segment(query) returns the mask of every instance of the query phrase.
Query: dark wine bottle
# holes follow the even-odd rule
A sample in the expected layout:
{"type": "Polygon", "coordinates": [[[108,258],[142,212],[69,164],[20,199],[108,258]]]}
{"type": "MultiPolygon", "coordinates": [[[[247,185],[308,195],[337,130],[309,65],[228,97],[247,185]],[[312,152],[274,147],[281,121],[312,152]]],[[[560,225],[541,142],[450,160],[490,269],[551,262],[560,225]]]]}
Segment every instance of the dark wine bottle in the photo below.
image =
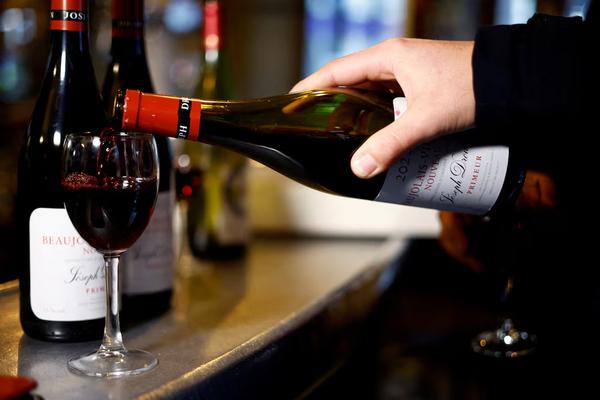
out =
{"type": "Polygon", "coordinates": [[[61,162],[63,139],[67,133],[98,132],[106,122],[89,52],[88,37],[88,0],[52,0],[50,16],[51,48],[47,70],[27,131],[26,141],[19,158],[17,206],[20,252],[23,261],[20,267],[20,314],[21,324],[26,334],[37,339],[56,341],[76,341],[102,338],[105,312],[105,283],[102,257],[82,239],[73,226],[64,207],[61,186],[61,162]]]}
{"type": "MultiPolygon", "coordinates": [[[[174,251],[172,218],[174,205],[174,183],[169,138],[159,135],[156,139],[160,167],[159,192],[153,216],[147,228],[137,241],[121,258],[123,278],[123,320],[128,321],[145,319],[165,312],[170,306],[172,291],[175,255],[174,251]]],[[[110,112],[118,91],[127,88],[137,89],[147,92],[153,91],[146,55],[144,39],[144,0],[112,0],[112,41],[111,50],[112,60],[108,66],[103,88],[103,98],[106,109],[110,112]]]]}
{"type": "MultiPolygon", "coordinates": [[[[187,235],[190,248],[195,256],[202,259],[234,259],[242,257],[245,253],[249,236],[246,209],[246,187],[247,159],[239,154],[220,147],[187,142],[183,145],[183,152],[190,156],[191,173],[197,172],[201,177],[200,184],[187,199],[187,235]]],[[[225,99],[233,97],[232,82],[230,76],[225,42],[222,34],[224,11],[219,0],[205,0],[204,5],[203,52],[204,56],[204,65],[200,83],[196,92],[199,97],[206,99],[225,99]]]]}
{"type": "Polygon", "coordinates": [[[373,93],[348,89],[309,91],[246,101],[212,101],[147,94],[136,91],[128,91],[115,102],[113,123],[125,130],[138,130],[222,146],[252,158],[301,183],[321,191],[356,198],[481,215],[490,213],[513,200],[520,189],[524,174],[521,158],[517,156],[513,146],[504,145],[489,132],[468,131],[453,134],[418,147],[398,159],[388,172],[366,180],[355,177],[350,168],[350,161],[354,152],[369,136],[393,121],[394,115],[391,98],[387,99],[373,93]]]}

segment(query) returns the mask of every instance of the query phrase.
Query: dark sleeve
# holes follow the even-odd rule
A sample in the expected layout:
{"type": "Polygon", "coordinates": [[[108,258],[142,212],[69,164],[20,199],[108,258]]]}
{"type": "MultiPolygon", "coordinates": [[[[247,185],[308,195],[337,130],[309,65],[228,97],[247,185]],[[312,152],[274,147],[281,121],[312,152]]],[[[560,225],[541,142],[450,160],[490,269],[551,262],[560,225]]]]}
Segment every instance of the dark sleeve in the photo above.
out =
{"type": "Polygon", "coordinates": [[[514,131],[526,132],[535,138],[539,134],[543,134],[544,128],[555,128],[586,119],[593,93],[597,85],[597,71],[593,61],[596,44],[588,23],[578,17],[570,18],[537,14],[525,24],[505,26],[494,26],[481,29],[476,36],[473,58],[474,85],[476,104],[476,126],[484,128],[519,128],[514,131]]]}

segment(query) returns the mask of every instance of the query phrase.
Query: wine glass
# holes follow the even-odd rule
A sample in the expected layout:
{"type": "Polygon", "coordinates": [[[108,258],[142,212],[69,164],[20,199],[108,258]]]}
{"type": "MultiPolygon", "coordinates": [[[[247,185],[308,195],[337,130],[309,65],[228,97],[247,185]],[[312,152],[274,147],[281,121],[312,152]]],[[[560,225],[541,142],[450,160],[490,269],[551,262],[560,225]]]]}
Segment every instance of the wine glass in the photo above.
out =
{"type": "Polygon", "coordinates": [[[153,212],[158,190],[158,163],[156,147],[153,137],[147,134],[128,134],[105,131],[100,135],[89,133],[67,135],[64,143],[63,156],[62,186],[65,206],[71,221],[80,235],[93,247],[104,256],[106,284],[106,314],[104,336],[99,349],[92,353],[70,360],[67,365],[71,371],[88,376],[101,377],[117,377],[143,373],[155,367],[159,362],[154,355],[145,351],[128,349],[124,346],[119,321],[120,298],[119,287],[119,258],[139,237],[146,227],[153,212]]]}
{"type": "Polygon", "coordinates": [[[493,246],[493,264],[491,268],[497,271],[503,276],[504,286],[501,301],[502,308],[500,322],[496,328],[479,333],[472,341],[472,348],[476,353],[497,358],[514,358],[524,356],[531,353],[537,347],[537,338],[535,334],[515,326],[511,301],[513,293],[515,280],[515,273],[514,268],[519,259],[522,250],[528,246],[528,234],[521,221],[518,210],[513,209],[511,213],[489,217],[485,217],[485,222],[494,232],[495,239],[493,246]]]}

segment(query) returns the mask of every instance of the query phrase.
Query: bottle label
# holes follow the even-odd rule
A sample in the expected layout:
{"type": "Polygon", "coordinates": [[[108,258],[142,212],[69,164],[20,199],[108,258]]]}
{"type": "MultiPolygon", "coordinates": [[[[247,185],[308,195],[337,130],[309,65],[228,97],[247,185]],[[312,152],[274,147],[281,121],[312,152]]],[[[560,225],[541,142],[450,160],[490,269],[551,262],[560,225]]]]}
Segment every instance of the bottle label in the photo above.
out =
{"type": "Polygon", "coordinates": [[[103,257],[84,241],[73,226],[65,209],[37,208],[30,216],[30,292],[31,308],[38,319],[53,321],[80,321],[102,318],[105,314],[105,285],[103,257]]]}
{"type": "Polygon", "coordinates": [[[173,223],[172,219],[174,204],[174,192],[159,192],[153,215],[148,227],[134,245],[121,256],[123,276],[123,293],[132,295],[137,294],[148,294],[163,291],[172,288],[175,256],[173,238],[173,223]]]}
{"type": "Polygon", "coordinates": [[[87,29],[88,16],[86,0],[52,0],[51,4],[50,19],[50,30],[75,31],[82,32],[87,29]]]}
{"type": "Polygon", "coordinates": [[[177,128],[177,138],[183,139],[187,139],[190,134],[190,119],[191,111],[193,104],[191,99],[183,97],[179,101],[177,128]]]}
{"type": "MultiPolygon", "coordinates": [[[[508,166],[509,150],[507,146],[482,146],[470,147],[449,134],[449,136],[421,145],[399,158],[388,171],[382,188],[376,199],[378,201],[428,208],[480,215],[487,213],[496,202],[503,186],[508,166]]],[[[400,117],[406,108],[405,100],[395,99],[394,106],[396,118],[400,117]]]]}
{"type": "Polygon", "coordinates": [[[143,0],[120,0],[122,1],[112,0],[112,37],[118,37],[138,39],[143,36],[144,12],[144,5],[143,0]]]}

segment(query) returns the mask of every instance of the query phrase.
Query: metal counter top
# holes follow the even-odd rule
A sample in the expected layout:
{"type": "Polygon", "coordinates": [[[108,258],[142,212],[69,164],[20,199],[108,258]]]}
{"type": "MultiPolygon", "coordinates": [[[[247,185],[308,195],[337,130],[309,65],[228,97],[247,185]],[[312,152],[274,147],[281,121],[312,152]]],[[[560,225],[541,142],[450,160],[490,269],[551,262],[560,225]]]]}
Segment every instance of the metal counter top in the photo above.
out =
{"type": "Polygon", "coordinates": [[[181,256],[176,278],[172,309],[160,317],[124,331],[125,345],[152,351],[159,359],[159,366],[149,373],[138,376],[107,380],[77,376],[68,371],[66,365],[68,359],[96,348],[100,342],[60,344],[37,341],[23,335],[18,319],[18,286],[16,282],[0,285],[0,375],[23,375],[33,377],[40,384],[35,392],[47,400],[64,399],[178,398],[192,395],[196,398],[219,398],[218,393],[205,384],[226,371],[236,371],[220,388],[237,385],[236,377],[246,373],[238,366],[246,360],[259,356],[263,358],[283,347],[275,344],[313,320],[320,318],[318,336],[346,328],[345,323],[367,315],[386,287],[395,271],[390,263],[405,247],[405,241],[274,239],[254,239],[244,261],[212,264],[199,261],[188,255],[181,256]],[[204,388],[213,394],[203,393],[204,388]]]}

